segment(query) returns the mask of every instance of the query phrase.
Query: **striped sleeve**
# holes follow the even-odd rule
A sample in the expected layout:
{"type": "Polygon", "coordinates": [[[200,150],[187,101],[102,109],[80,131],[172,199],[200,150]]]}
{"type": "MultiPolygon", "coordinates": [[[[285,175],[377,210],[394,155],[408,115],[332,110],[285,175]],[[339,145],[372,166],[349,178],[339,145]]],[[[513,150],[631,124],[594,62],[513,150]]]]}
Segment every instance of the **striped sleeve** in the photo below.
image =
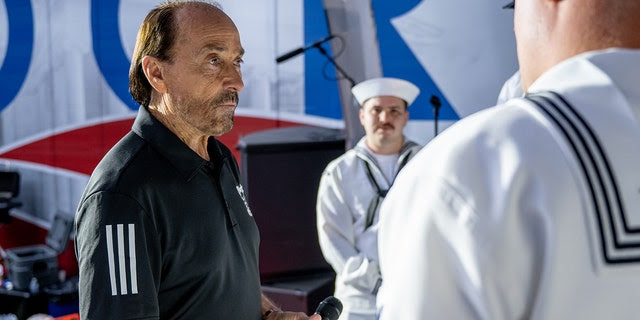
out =
{"type": "Polygon", "coordinates": [[[160,274],[160,251],[155,229],[142,208],[131,198],[121,195],[104,192],[100,192],[88,197],[79,208],[77,219],[76,246],[80,279],[79,287],[80,301],[80,312],[83,319],[117,319],[158,317],[157,291],[160,274]]]}

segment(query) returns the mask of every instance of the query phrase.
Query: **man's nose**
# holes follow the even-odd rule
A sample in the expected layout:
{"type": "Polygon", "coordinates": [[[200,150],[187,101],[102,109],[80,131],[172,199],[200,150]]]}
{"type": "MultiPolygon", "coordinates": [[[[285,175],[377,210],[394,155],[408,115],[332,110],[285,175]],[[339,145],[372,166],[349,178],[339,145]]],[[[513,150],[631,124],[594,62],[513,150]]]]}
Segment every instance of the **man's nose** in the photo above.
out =
{"type": "Polygon", "coordinates": [[[389,112],[385,110],[382,110],[379,114],[379,120],[382,122],[386,122],[390,117],[389,112]]]}
{"type": "Polygon", "coordinates": [[[225,72],[223,80],[223,88],[228,91],[239,92],[243,89],[244,85],[241,72],[233,66],[228,66],[225,68],[225,72]]]}

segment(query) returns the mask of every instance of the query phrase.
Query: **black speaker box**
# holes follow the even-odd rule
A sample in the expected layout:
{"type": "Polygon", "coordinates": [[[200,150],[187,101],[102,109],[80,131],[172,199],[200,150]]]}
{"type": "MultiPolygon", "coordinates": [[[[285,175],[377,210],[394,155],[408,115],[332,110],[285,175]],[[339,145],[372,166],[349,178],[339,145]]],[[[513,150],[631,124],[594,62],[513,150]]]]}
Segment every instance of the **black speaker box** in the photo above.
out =
{"type": "Polygon", "coordinates": [[[260,254],[260,274],[263,281],[285,277],[300,276],[310,276],[332,270],[321,254],[317,238],[315,206],[319,181],[323,170],[329,162],[344,153],[345,142],[343,134],[339,130],[307,126],[274,129],[255,133],[242,137],[239,142],[242,181],[248,201],[261,235],[260,254]]]}
{"type": "Polygon", "coordinates": [[[266,281],[262,283],[262,292],[266,295],[278,306],[283,310],[289,311],[304,312],[311,315],[316,309],[321,301],[333,294],[335,274],[331,273],[319,273],[314,275],[301,277],[266,281]]]}

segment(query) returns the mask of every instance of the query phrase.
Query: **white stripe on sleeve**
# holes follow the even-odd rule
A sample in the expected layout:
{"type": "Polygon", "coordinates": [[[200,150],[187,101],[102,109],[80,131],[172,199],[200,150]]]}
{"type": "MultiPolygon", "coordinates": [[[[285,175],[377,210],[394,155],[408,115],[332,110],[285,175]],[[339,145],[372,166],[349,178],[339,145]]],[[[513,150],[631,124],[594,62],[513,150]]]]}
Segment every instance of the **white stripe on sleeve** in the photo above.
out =
{"type": "Polygon", "coordinates": [[[130,266],[129,264],[131,275],[131,294],[138,294],[137,279],[136,259],[135,242],[135,224],[128,224],[129,236],[129,246],[130,266]]]}
{"type": "Polygon", "coordinates": [[[114,255],[113,246],[113,234],[111,225],[106,225],[106,231],[107,251],[109,268],[109,272],[111,285],[112,296],[118,295],[117,294],[116,278],[115,271],[114,255]]]}
{"type": "Polygon", "coordinates": [[[121,294],[126,296],[127,292],[126,271],[126,265],[124,241],[124,231],[123,224],[117,224],[118,256],[119,262],[118,260],[119,266],[120,276],[121,294]]]}

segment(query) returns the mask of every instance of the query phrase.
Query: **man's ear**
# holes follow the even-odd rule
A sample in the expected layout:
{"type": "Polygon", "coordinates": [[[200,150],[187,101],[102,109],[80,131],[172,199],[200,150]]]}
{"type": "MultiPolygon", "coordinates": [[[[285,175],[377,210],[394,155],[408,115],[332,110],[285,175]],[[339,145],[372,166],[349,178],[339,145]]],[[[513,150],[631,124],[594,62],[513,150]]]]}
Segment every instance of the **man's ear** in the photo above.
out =
{"type": "Polygon", "coordinates": [[[163,71],[164,71],[163,66],[158,58],[150,56],[144,56],[141,63],[143,71],[148,81],[153,88],[158,92],[162,94],[167,92],[166,83],[164,82],[163,71]]]}
{"type": "Polygon", "coordinates": [[[361,106],[359,109],[359,119],[362,126],[364,127],[366,123],[365,120],[365,114],[364,107],[361,106]]]}

